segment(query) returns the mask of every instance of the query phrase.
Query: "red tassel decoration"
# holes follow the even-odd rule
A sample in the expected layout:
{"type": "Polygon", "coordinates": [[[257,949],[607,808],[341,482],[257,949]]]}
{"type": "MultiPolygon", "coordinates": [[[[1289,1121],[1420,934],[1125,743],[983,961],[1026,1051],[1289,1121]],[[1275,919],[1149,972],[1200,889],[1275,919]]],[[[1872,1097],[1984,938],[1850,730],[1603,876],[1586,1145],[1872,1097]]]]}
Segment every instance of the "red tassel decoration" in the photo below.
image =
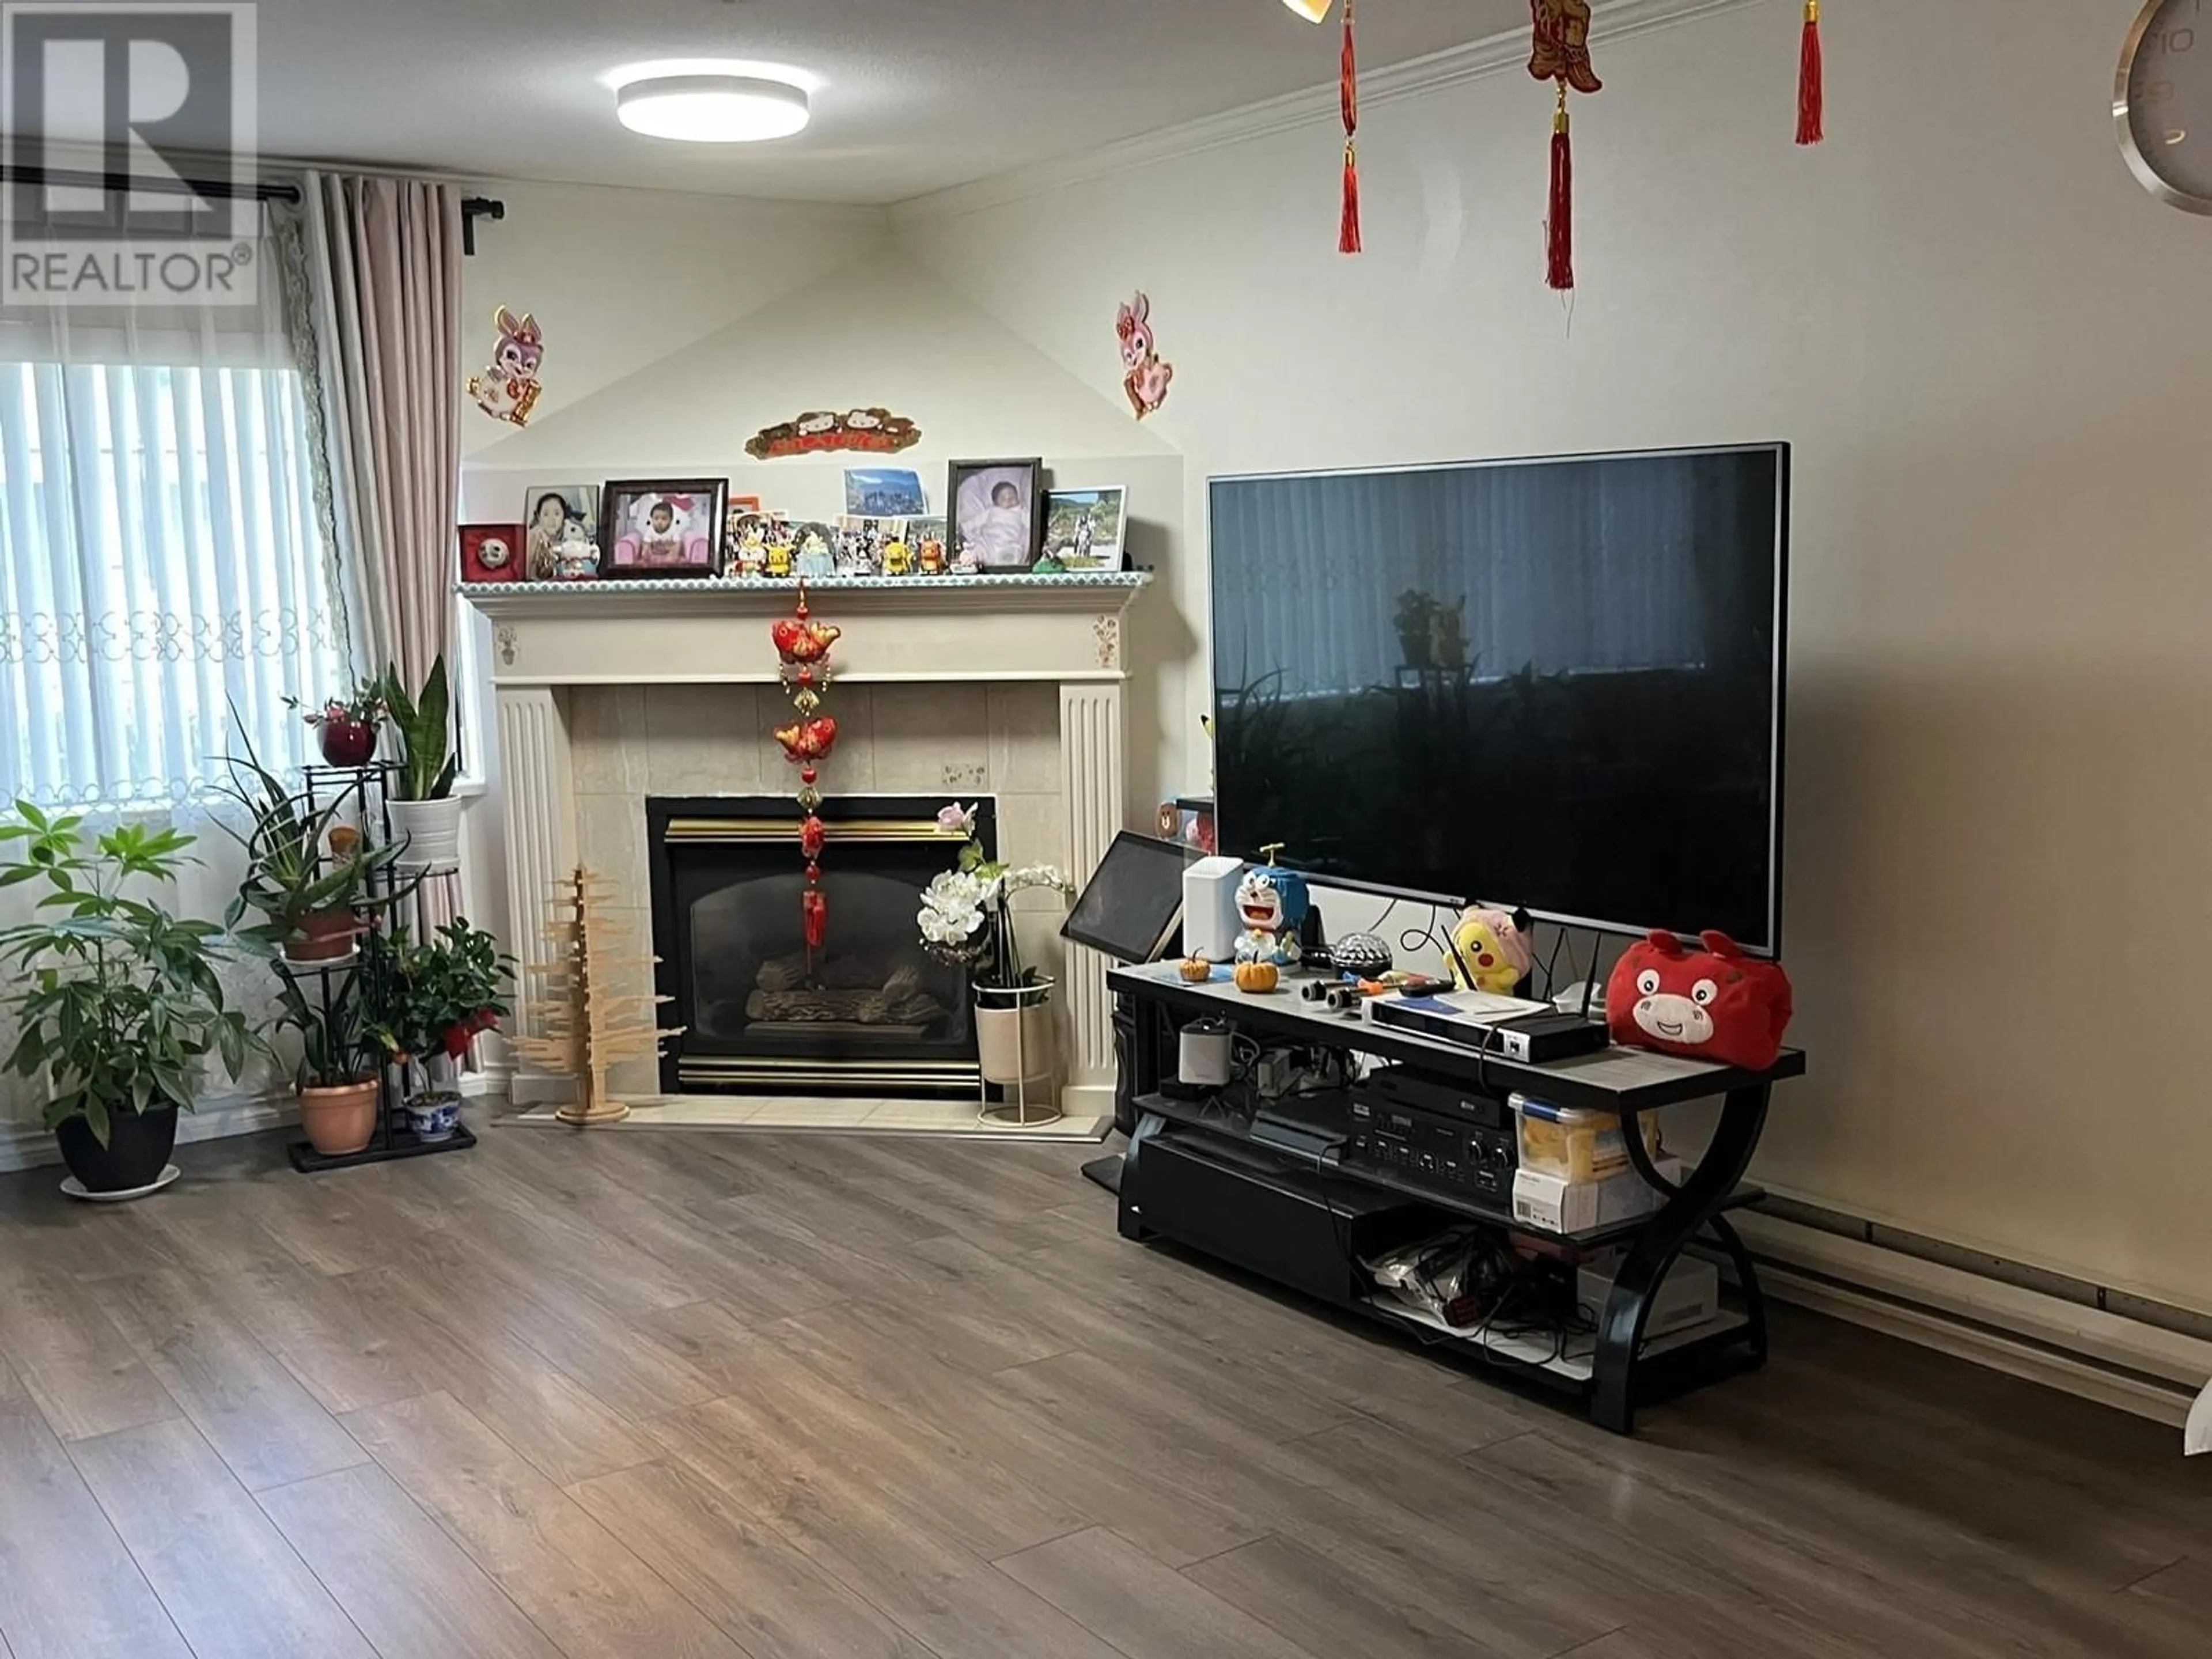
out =
{"type": "Polygon", "coordinates": [[[1824,64],[1820,27],[1820,0],[1805,0],[1798,100],[1798,123],[1796,141],[1800,146],[1819,144],[1824,138],[1824,64]]]}
{"type": "Polygon", "coordinates": [[[1551,155],[1550,191],[1547,222],[1547,285],[1553,290],[1571,290],[1575,285],[1572,262],[1572,165],[1566,85],[1560,82],[1551,155]]]}
{"type": "Polygon", "coordinates": [[[1341,254],[1358,254],[1362,250],[1359,192],[1357,157],[1358,97],[1353,0],[1346,0],[1340,66],[1340,105],[1346,137],[1342,188],[1342,204],[1339,246],[1341,254]]]}

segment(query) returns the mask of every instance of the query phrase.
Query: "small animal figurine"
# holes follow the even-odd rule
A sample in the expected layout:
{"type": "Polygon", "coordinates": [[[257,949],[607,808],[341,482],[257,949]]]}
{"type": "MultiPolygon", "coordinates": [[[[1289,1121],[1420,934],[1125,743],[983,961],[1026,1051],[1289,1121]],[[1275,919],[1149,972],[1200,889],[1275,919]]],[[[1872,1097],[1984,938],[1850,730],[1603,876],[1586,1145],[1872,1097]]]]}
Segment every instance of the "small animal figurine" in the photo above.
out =
{"type": "Polygon", "coordinates": [[[817,529],[810,527],[803,532],[799,546],[796,566],[797,573],[803,579],[813,580],[833,577],[836,572],[834,557],[828,541],[817,529]]]}
{"type": "Polygon", "coordinates": [[[1139,422],[1164,404],[1174,373],[1173,366],[1158,358],[1155,337],[1149,321],[1149,299],[1139,290],[1132,302],[1118,307],[1116,330],[1125,368],[1124,390],[1139,422]]]}
{"type": "Polygon", "coordinates": [[[562,580],[586,580],[597,576],[600,560],[600,550],[585,531],[581,520],[571,516],[565,522],[562,539],[552,548],[553,577],[562,580]]]}
{"type": "Polygon", "coordinates": [[[1533,968],[1534,953],[1527,939],[1510,915],[1503,911],[1476,907],[1465,909],[1455,928],[1452,940],[1457,956],[1451,967],[1453,981],[1462,987],[1498,994],[1510,994],[1533,968]]]}
{"type": "Polygon", "coordinates": [[[893,539],[885,544],[882,551],[882,574],[902,577],[913,574],[915,556],[908,544],[902,539],[893,539]]]}
{"type": "Polygon", "coordinates": [[[944,544],[940,539],[932,538],[924,539],[920,550],[920,569],[924,575],[939,575],[945,573],[946,564],[944,544]]]}
{"type": "Polygon", "coordinates": [[[1059,556],[1053,552],[1048,551],[1039,556],[1031,567],[1032,573],[1041,574],[1065,574],[1066,567],[1059,556]]]}
{"type": "Polygon", "coordinates": [[[769,544],[765,549],[766,574],[772,579],[788,579],[793,573],[793,550],[787,542],[775,541],[769,544]]]}
{"type": "Polygon", "coordinates": [[[491,364],[480,374],[470,377],[466,391],[487,415],[520,428],[526,426],[541,389],[538,377],[543,355],[542,332],[533,316],[526,313],[518,321],[503,305],[495,312],[495,325],[500,334],[491,364]]]}
{"type": "Polygon", "coordinates": [[[1747,957],[1729,936],[1711,930],[1698,936],[1702,949],[1691,949],[1671,933],[1654,932],[1624,952],[1608,980],[1606,1013],[1615,1042],[1758,1072],[1773,1066],[1793,1011],[1793,989],[1779,963],[1747,957]]]}
{"type": "Polygon", "coordinates": [[[768,550],[764,538],[757,527],[750,527],[741,536],[737,552],[737,568],[740,577],[757,580],[767,573],[768,550]]]}
{"type": "Polygon", "coordinates": [[[1243,927],[1233,950],[1237,963],[1267,963],[1279,968],[1296,968],[1301,960],[1300,934],[1310,902],[1304,878],[1293,871],[1273,866],[1258,866],[1247,872],[1236,891],[1236,902],[1243,927]]]}

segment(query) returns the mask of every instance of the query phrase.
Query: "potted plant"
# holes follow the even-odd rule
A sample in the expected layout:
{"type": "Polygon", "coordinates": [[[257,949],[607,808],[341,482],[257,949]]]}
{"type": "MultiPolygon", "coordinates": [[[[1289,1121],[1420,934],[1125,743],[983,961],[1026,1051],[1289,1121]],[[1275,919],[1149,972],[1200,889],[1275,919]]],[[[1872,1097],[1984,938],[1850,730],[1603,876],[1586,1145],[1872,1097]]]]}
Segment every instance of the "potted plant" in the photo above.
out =
{"type": "Polygon", "coordinates": [[[1020,891],[1048,889],[1069,896],[1074,890],[1063,872],[1050,866],[1014,866],[988,858],[975,834],[975,810],[955,803],[939,813],[939,831],[964,837],[956,869],[939,874],[925,891],[918,923],[924,947],[938,959],[965,969],[969,975],[975,1008],[981,1069],[986,1082],[1023,1088],[1054,1073],[1057,1057],[1049,1003],[1055,983],[1022,961],[1009,901],[1020,891]]]}
{"type": "Polygon", "coordinates": [[[459,1096],[455,1086],[455,1068],[479,1034],[510,1012],[503,994],[514,967],[491,934],[460,917],[441,927],[434,939],[411,950],[396,935],[389,1017],[381,1034],[389,1055],[407,1067],[407,1108],[410,1130],[422,1140],[434,1142],[449,1139],[459,1120],[459,1096]]]}
{"type": "Polygon", "coordinates": [[[331,972],[302,975],[278,964],[280,1025],[300,1034],[302,1051],[296,1086],[303,1129],[314,1150],[326,1156],[347,1156],[364,1150],[374,1134],[379,1112],[383,1046],[369,1018],[366,962],[331,972]]]}
{"type": "Polygon", "coordinates": [[[353,952],[375,911],[411,890],[405,883],[373,879],[392,865],[401,852],[397,844],[370,845],[343,816],[343,795],[317,807],[307,795],[289,790],[263,765],[248,744],[246,757],[227,757],[231,776],[223,791],[246,808],[251,818],[244,831],[224,826],[246,852],[246,872],[225,919],[234,930],[249,907],[267,917],[266,926],[244,931],[242,937],[274,946],[288,962],[304,966],[340,961],[353,952]]]}
{"type": "Polygon", "coordinates": [[[25,842],[27,860],[0,872],[0,887],[43,882],[39,918],[0,931],[0,957],[18,986],[3,998],[22,1028],[6,1066],[27,1078],[45,1071],[53,1091],[44,1114],[67,1166],[88,1194],[129,1194],[156,1184],[174,1148],[179,1111],[193,1109],[199,1062],[214,1054],[234,1082],[262,1042],[241,1012],[227,1006],[216,969],[228,953],[222,929],[211,922],[176,918],[159,904],[125,890],[173,883],[194,838],[171,829],[126,822],[100,836],[88,849],[81,814],[48,817],[27,802],[15,803],[20,822],[0,825],[0,842],[25,842]]]}
{"type": "Polygon", "coordinates": [[[391,780],[389,810],[394,830],[404,844],[400,868],[417,874],[454,867],[459,864],[460,801],[452,794],[459,763],[451,742],[449,690],[443,656],[436,659],[418,693],[410,696],[400,680],[397,665],[388,668],[380,691],[400,745],[398,765],[391,780]]]}
{"type": "MultiPolygon", "coordinates": [[[[379,726],[386,713],[380,679],[362,680],[344,696],[327,698],[319,709],[304,710],[305,723],[317,731],[321,752],[325,762],[335,768],[358,768],[367,765],[375,755],[379,726]]],[[[306,709],[300,699],[287,697],[285,705],[295,709],[306,709]]]]}

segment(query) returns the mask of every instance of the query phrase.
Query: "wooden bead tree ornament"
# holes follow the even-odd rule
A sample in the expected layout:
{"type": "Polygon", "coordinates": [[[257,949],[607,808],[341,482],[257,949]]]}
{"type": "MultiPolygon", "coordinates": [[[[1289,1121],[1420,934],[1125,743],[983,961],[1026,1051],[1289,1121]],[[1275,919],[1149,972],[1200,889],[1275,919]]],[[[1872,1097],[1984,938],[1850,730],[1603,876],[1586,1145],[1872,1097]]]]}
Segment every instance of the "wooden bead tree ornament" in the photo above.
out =
{"type": "Polygon", "coordinates": [[[543,933],[550,959],[528,964],[553,980],[546,995],[528,1000],[533,1033],[513,1039],[519,1054],[577,1081],[577,1100],[556,1110],[557,1121],[580,1128],[612,1124],[628,1118],[631,1107],[608,1093],[607,1073],[620,1060],[661,1057],[663,1039],[682,1035],[684,1028],[661,1029],[655,1024],[658,1007],[672,1000],[664,995],[617,992],[620,970],[658,966],[659,957],[620,950],[626,929],[608,914],[614,884],[581,866],[553,883],[554,918],[543,933]]]}

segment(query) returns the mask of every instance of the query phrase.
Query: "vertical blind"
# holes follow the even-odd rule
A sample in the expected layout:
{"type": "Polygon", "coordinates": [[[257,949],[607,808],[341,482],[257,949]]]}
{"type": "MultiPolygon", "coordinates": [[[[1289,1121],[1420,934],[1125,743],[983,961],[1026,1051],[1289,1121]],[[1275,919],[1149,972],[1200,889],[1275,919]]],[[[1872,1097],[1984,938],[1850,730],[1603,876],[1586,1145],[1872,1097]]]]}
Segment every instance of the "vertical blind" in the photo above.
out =
{"type": "Polygon", "coordinates": [[[140,362],[0,362],[0,800],[134,807],[179,803],[208,793],[234,739],[232,709],[265,762],[285,769],[307,758],[307,729],[284,699],[317,700],[344,685],[349,665],[313,498],[304,387],[295,368],[274,366],[168,366],[140,362]]]}

